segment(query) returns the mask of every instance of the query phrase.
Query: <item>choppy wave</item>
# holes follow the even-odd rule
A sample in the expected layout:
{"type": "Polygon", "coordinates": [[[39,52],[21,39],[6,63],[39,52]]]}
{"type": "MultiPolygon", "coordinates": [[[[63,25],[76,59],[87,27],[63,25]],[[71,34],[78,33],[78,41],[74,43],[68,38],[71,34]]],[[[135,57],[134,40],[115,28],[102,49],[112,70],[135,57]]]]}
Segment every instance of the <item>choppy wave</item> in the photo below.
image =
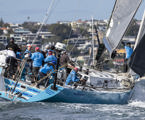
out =
{"type": "Polygon", "coordinates": [[[144,115],[145,109],[145,108],[139,108],[137,105],[137,107],[131,104],[127,105],[109,105],[89,104],[78,104],[58,103],[20,103],[4,102],[0,102],[0,120],[25,120],[103,120],[101,119],[108,120],[140,120],[145,119],[145,113],[144,115]]]}

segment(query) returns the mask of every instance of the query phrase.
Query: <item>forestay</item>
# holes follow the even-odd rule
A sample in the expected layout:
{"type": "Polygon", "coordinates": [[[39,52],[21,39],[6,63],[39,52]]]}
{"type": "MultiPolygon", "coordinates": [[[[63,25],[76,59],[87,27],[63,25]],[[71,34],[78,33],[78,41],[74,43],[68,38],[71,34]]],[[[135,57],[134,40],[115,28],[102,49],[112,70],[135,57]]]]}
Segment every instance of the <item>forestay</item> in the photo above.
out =
{"type": "Polygon", "coordinates": [[[128,27],[128,26],[130,23],[136,12],[140,5],[142,1],[143,0],[116,0],[116,2],[113,10],[112,13],[109,24],[108,29],[106,35],[106,39],[103,40],[106,47],[110,53],[111,55],[113,51],[116,47],[117,47],[122,38],[128,27]]]}

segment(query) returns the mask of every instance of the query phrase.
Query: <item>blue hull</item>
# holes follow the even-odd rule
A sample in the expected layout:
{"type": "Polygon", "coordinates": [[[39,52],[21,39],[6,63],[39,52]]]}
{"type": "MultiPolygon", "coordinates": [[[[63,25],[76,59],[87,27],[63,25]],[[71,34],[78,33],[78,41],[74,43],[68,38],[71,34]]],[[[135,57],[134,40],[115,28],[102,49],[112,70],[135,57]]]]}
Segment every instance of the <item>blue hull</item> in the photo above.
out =
{"type": "Polygon", "coordinates": [[[57,90],[50,89],[53,84],[50,85],[45,89],[44,90],[36,88],[36,87],[28,85],[24,83],[18,83],[16,88],[12,95],[11,94],[16,83],[15,81],[7,79],[5,79],[5,86],[7,90],[8,91],[0,91],[0,97],[4,99],[12,101],[31,102],[39,102],[43,101],[50,102],[62,102],[73,103],[77,103],[96,104],[127,104],[130,98],[131,90],[116,91],[108,90],[86,90],[76,89],[64,87],[57,85],[57,90]],[[18,95],[22,94],[21,95],[21,96],[18,95]]]}
{"type": "Polygon", "coordinates": [[[74,89],[68,88],[64,88],[60,93],[56,95],[49,99],[49,101],[54,102],[60,102],[75,103],[79,103],[96,104],[127,104],[130,98],[131,92],[131,90],[117,92],[107,91],[85,91],[74,89]]]}
{"type": "Polygon", "coordinates": [[[19,82],[16,87],[14,91],[14,87],[16,83],[15,81],[11,80],[5,78],[5,83],[6,91],[0,91],[0,97],[7,100],[14,101],[29,102],[36,102],[47,101],[51,98],[57,94],[61,91],[63,90],[63,88],[58,86],[56,87],[58,88],[57,91],[56,91],[52,89],[51,88],[51,87],[53,84],[49,86],[44,90],[39,89],[33,86],[28,85],[24,83],[19,82]]]}

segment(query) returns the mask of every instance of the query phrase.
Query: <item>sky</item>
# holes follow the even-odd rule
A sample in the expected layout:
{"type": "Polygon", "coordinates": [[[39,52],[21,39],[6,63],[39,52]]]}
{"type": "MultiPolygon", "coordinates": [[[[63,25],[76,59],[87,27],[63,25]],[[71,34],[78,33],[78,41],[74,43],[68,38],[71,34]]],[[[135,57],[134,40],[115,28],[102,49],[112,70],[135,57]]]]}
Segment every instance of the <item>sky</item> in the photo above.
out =
{"type": "MultiPolygon", "coordinates": [[[[100,20],[109,19],[112,11],[115,0],[4,0],[0,0],[0,18],[1,18],[5,21],[3,22],[16,23],[22,23],[25,21],[33,21],[42,22],[46,16],[47,11],[53,1],[53,4],[51,9],[48,15],[49,15],[47,22],[48,23],[55,23],[58,21],[74,21],[80,19],[84,20],[88,20],[92,18],[100,20]]],[[[135,17],[135,18],[140,19],[142,18],[143,13],[145,9],[145,0],[143,0],[143,2],[140,7],[135,17]]]]}

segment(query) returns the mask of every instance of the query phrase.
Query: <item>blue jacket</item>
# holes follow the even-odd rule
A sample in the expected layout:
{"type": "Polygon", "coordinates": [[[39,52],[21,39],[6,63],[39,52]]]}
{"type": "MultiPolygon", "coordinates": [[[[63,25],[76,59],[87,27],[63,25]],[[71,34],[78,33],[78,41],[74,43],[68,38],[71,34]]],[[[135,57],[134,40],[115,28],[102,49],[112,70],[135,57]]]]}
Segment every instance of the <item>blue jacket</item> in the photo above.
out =
{"type": "Polygon", "coordinates": [[[49,67],[46,63],[45,65],[38,71],[43,73],[46,74],[49,72],[53,72],[54,71],[53,66],[50,65],[49,67]]]}
{"type": "Polygon", "coordinates": [[[42,60],[43,62],[44,58],[43,54],[39,52],[36,52],[32,54],[31,58],[33,61],[33,67],[40,67],[42,64],[42,60]]]}
{"type": "Polygon", "coordinates": [[[46,51],[46,53],[47,51],[46,56],[48,56],[48,52],[51,51],[52,51],[52,55],[56,56],[56,52],[53,50],[50,49],[46,51]]]}
{"type": "Polygon", "coordinates": [[[44,60],[44,62],[48,63],[49,62],[56,61],[57,63],[57,58],[55,56],[51,55],[47,56],[44,60]]]}
{"type": "Polygon", "coordinates": [[[129,59],[131,56],[133,52],[133,49],[131,47],[127,46],[125,46],[126,54],[126,59],[129,59]]]}
{"type": "Polygon", "coordinates": [[[21,52],[16,52],[16,58],[21,59],[21,52]]]}
{"type": "Polygon", "coordinates": [[[73,69],[70,74],[68,76],[66,80],[65,85],[67,85],[72,82],[76,82],[79,81],[79,78],[78,78],[76,73],[73,69]]]}
{"type": "Polygon", "coordinates": [[[24,56],[26,54],[30,54],[29,57],[31,57],[31,50],[30,52],[27,48],[25,52],[24,51],[24,56]]]}

